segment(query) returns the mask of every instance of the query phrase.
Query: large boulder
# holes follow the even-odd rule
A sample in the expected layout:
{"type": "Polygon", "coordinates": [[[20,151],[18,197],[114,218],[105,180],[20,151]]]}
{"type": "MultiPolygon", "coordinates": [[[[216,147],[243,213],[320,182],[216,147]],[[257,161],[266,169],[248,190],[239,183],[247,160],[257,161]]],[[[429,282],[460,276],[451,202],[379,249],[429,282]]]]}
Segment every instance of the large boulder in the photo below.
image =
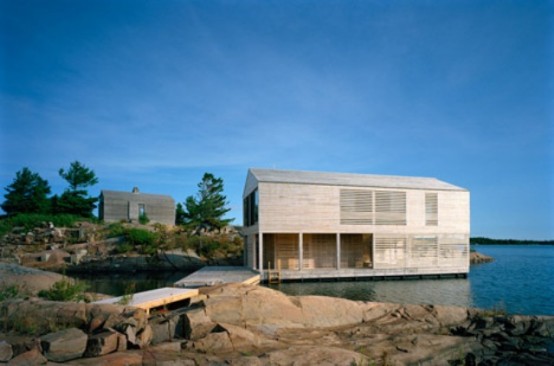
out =
{"type": "Polygon", "coordinates": [[[18,355],[12,359],[8,362],[8,366],[29,366],[42,365],[47,364],[48,361],[36,347],[30,350],[22,353],[18,355]]]}
{"type": "Polygon", "coordinates": [[[47,333],[60,325],[83,329],[90,332],[111,328],[122,332],[128,327],[132,327],[134,335],[138,333],[148,324],[148,317],[144,309],[107,304],[91,304],[68,302],[60,302],[48,301],[36,298],[26,300],[20,299],[7,300],[0,303],[0,314],[4,314],[0,322],[8,329],[39,335],[47,333]]]}
{"type": "Polygon", "coordinates": [[[184,325],[184,335],[186,339],[195,340],[199,339],[204,337],[212,331],[216,325],[206,314],[205,308],[196,308],[185,313],[182,317],[184,325]]]}
{"type": "MultiPolygon", "coordinates": [[[[117,351],[120,347],[120,342],[122,339],[126,344],[126,338],[121,339],[118,332],[109,329],[93,335],[88,338],[88,340],[85,355],[87,357],[96,357],[108,354],[117,351]]],[[[124,347],[127,348],[125,343],[124,347]]]]}
{"type": "Polygon", "coordinates": [[[206,293],[207,297],[205,301],[205,312],[207,317],[213,322],[255,327],[262,326],[273,326],[281,328],[296,328],[304,326],[304,316],[302,310],[291,298],[280,292],[263,287],[257,286],[248,286],[231,284],[214,289],[206,293]]]}
{"type": "Polygon", "coordinates": [[[13,356],[13,349],[11,344],[5,341],[0,341],[0,362],[6,362],[10,360],[13,356]]]}
{"type": "Polygon", "coordinates": [[[235,325],[222,323],[216,326],[213,331],[219,333],[223,332],[227,333],[232,344],[234,349],[239,350],[246,350],[252,347],[256,347],[260,345],[260,337],[248,330],[235,325]]]}
{"type": "Polygon", "coordinates": [[[433,305],[432,310],[433,314],[437,320],[441,325],[446,327],[460,324],[464,322],[469,319],[469,314],[467,308],[453,306],[433,305]]]}
{"type": "Polygon", "coordinates": [[[169,315],[163,315],[152,318],[149,321],[149,325],[151,326],[153,334],[152,340],[152,344],[156,344],[168,341],[171,341],[176,338],[182,338],[184,334],[183,333],[183,318],[177,314],[173,315],[171,314],[169,315]]]}
{"type": "Polygon", "coordinates": [[[302,296],[293,298],[301,310],[304,327],[314,328],[331,327],[350,325],[361,323],[364,319],[364,310],[360,303],[340,298],[317,296],[302,296]]]}
{"type": "Polygon", "coordinates": [[[188,347],[202,353],[212,352],[214,353],[229,352],[233,350],[233,344],[227,332],[215,332],[209,334],[201,339],[192,343],[193,344],[187,344],[188,347]]]}
{"type": "Polygon", "coordinates": [[[64,362],[82,357],[86,349],[88,336],[81,330],[74,328],[70,328],[49,334],[41,338],[41,345],[44,355],[49,361],[60,362],[64,362]]]}

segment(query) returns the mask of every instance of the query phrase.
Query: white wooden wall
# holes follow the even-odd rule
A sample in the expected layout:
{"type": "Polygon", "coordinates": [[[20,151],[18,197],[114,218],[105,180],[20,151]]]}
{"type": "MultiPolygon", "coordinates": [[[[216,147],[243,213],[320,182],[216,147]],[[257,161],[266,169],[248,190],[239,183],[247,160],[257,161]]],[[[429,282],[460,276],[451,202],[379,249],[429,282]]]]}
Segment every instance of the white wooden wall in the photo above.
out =
{"type": "MultiPolygon", "coordinates": [[[[372,239],[371,268],[377,270],[407,269],[417,271],[413,273],[434,273],[438,270],[447,274],[449,268],[465,272],[469,271],[469,241],[470,217],[469,192],[464,190],[442,190],[397,189],[331,186],[327,185],[292,184],[259,182],[257,186],[259,194],[259,221],[257,225],[245,228],[245,233],[249,235],[248,255],[248,265],[255,267],[256,259],[259,255],[258,248],[254,248],[256,233],[272,234],[299,234],[303,241],[301,250],[295,252],[300,257],[297,261],[284,254],[284,250],[291,252],[290,243],[279,244],[278,236],[272,238],[270,255],[267,247],[263,250],[275,261],[280,257],[287,258],[287,264],[282,266],[291,269],[299,268],[300,262],[304,270],[319,268],[331,269],[337,266],[337,253],[334,246],[328,243],[318,243],[318,237],[312,234],[350,234],[370,234],[372,239]],[[406,196],[406,225],[376,225],[375,221],[370,225],[347,225],[341,223],[340,193],[342,189],[351,189],[373,191],[403,191],[406,196]],[[438,202],[438,225],[426,225],[426,193],[436,193],[438,202]],[[330,257],[324,261],[321,256],[324,251],[330,257]]],[[[249,175],[245,191],[245,196],[256,188],[256,182],[249,175]]],[[[320,237],[326,242],[331,241],[335,236],[320,237]]]]}

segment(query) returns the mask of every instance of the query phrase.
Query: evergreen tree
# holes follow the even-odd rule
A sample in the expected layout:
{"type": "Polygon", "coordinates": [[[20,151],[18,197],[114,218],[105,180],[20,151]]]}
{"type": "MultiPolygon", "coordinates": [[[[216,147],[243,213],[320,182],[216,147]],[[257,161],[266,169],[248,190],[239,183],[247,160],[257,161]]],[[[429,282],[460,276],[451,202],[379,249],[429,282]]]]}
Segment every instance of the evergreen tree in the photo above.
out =
{"type": "Polygon", "coordinates": [[[47,196],[51,191],[48,181],[41,178],[38,173],[34,173],[25,167],[16,173],[16,177],[10,185],[4,189],[8,192],[4,195],[5,199],[1,206],[4,211],[9,215],[13,215],[19,213],[48,213],[50,208],[50,201],[47,196]]]}
{"type": "Polygon", "coordinates": [[[54,196],[52,200],[55,213],[67,213],[89,218],[93,216],[92,212],[96,207],[96,203],[99,199],[95,197],[88,197],[87,187],[92,186],[98,183],[98,179],[93,171],[76,160],[70,164],[69,168],[66,172],[63,168],[59,170],[59,175],[69,183],[69,188],[65,190],[61,196],[54,196]]]}
{"type": "Polygon", "coordinates": [[[223,180],[220,178],[215,178],[211,173],[205,173],[201,181],[198,185],[199,191],[196,196],[190,196],[186,198],[185,205],[185,211],[183,217],[184,224],[198,233],[203,229],[207,231],[219,230],[227,225],[235,219],[224,219],[223,216],[231,209],[226,207],[227,204],[225,195],[223,195],[223,180]]]}
{"type": "Polygon", "coordinates": [[[181,203],[177,203],[176,208],[176,215],[175,224],[177,225],[181,225],[185,224],[185,217],[186,213],[184,208],[182,204],[181,203]]]}

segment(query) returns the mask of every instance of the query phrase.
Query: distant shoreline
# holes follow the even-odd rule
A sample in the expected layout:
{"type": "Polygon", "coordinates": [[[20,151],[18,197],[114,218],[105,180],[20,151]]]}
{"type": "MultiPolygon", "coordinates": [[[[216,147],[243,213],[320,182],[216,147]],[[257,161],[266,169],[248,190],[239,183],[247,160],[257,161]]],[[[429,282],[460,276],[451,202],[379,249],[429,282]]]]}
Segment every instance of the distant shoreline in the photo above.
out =
{"type": "Polygon", "coordinates": [[[554,240],[528,240],[506,239],[497,239],[482,237],[473,237],[469,239],[471,245],[531,245],[554,245],[554,240]]]}

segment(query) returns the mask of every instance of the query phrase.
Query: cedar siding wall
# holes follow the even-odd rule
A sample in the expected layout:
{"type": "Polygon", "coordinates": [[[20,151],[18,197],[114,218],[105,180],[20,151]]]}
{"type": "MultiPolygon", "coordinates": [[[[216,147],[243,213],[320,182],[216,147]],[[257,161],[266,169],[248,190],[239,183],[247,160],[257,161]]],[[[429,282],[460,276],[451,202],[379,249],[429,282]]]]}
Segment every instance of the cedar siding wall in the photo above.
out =
{"type": "Polygon", "coordinates": [[[169,196],[139,193],[134,193],[115,191],[103,191],[100,197],[100,218],[106,222],[129,221],[138,221],[139,217],[139,205],[144,205],[144,211],[151,223],[159,223],[167,225],[175,225],[175,204],[173,199],[169,196]]]}
{"type": "Polygon", "coordinates": [[[365,187],[325,184],[256,181],[254,174],[249,173],[244,193],[245,197],[257,188],[259,197],[258,223],[244,228],[247,239],[247,266],[260,269],[260,257],[263,261],[263,269],[274,268],[282,270],[281,279],[300,279],[305,278],[440,274],[467,274],[469,270],[469,236],[470,222],[469,201],[470,195],[467,190],[448,187],[444,189],[365,187]],[[260,237],[263,252],[260,256],[260,237]]]}
{"type": "Polygon", "coordinates": [[[438,198],[438,210],[439,224],[435,226],[427,226],[425,221],[425,194],[430,191],[375,188],[357,188],[357,190],[378,191],[406,191],[406,225],[346,225],[340,223],[340,189],[353,189],[349,187],[341,187],[317,185],[273,183],[260,183],[259,188],[259,213],[260,231],[265,232],[283,232],[293,233],[304,232],[327,233],[358,233],[363,232],[380,233],[408,233],[416,229],[420,233],[436,233],[441,230],[448,232],[469,233],[469,191],[447,191],[437,192],[438,198]]]}

